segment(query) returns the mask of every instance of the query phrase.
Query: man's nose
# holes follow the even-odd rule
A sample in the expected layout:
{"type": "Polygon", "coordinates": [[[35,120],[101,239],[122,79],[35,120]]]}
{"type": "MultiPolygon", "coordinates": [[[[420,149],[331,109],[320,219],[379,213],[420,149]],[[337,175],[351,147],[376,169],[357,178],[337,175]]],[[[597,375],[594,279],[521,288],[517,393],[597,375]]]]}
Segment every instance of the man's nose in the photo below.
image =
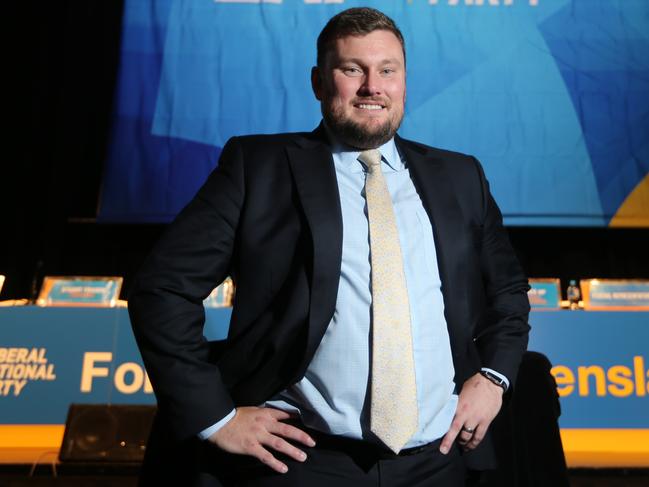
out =
{"type": "Polygon", "coordinates": [[[367,71],[364,76],[363,84],[360,86],[359,93],[366,96],[371,96],[376,95],[381,93],[380,78],[377,73],[367,71]]]}

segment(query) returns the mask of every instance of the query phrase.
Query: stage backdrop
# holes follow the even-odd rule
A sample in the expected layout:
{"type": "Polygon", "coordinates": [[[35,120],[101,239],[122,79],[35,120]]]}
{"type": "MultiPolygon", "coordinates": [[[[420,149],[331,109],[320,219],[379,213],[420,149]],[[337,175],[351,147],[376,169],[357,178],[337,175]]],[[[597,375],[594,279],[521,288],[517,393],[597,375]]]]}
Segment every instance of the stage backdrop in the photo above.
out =
{"type": "Polygon", "coordinates": [[[308,72],[315,61],[315,39],[329,17],[343,9],[370,3],[394,18],[405,34],[408,59],[408,92],[406,114],[400,134],[427,144],[474,154],[481,160],[509,225],[612,226],[649,226],[649,2],[645,0],[379,0],[126,0],[113,131],[105,172],[99,218],[106,222],[167,222],[184,206],[215,166],[222,146],[232,135],[312,130],[320,120],[319,106],[311,92],[308,72]]]}

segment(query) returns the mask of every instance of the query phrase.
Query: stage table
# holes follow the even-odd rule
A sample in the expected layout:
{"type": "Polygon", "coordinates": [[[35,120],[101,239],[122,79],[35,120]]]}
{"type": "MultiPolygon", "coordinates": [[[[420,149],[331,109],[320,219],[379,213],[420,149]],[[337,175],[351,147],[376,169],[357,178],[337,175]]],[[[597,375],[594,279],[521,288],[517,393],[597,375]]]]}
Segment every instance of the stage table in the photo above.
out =
{"type": "MultiPolygon", "coordinates": [[[[155,404],[155,400],[131,331],[127,310],[123,308],[45,308],[30,307],[0,308],[0,462],[32,461],[37,452],[50,451],[56,453],[61,443],[68,406],[72,403],[155,404]]],[[[649,467],[649,313],[632,312],[538,311],[531,314],[530,321],[532,327],[529,349],[545,354],[553,364],[553,373],[557,379],[562,411],[560,422],[562,438],[569,466],[649,467]]],[[[224,339],[227,333],[230,309],[206,309],[205,336],[211,340],[224,339]]]]}

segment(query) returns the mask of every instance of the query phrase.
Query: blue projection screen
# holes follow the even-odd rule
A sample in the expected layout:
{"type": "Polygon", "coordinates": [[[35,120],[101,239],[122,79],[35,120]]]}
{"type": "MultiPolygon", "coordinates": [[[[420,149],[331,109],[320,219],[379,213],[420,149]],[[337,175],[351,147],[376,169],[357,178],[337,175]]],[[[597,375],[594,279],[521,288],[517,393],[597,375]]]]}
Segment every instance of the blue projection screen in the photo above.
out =
{"type": "MultiPolygon", "coordinates": [[[[368,3],[393,17],[405,35],[408,60],[408,95],[401,135],[437,147],[474,154],[482,161],[494,194],[509,225],[564,226],[649,226],[649,0],[376,0],[368,3]]],[[[216,165],[222,146],[233,135],[313,130],[320,121],[319,105],[311,92],[309,74],[315,59],[316,36],[330,17],[342,9],[368,4],[350,0],[125,0],[120,64],[111,140],[105,168],[99,216],[101,222],[169,222],[190,199],[216,165]]]]}

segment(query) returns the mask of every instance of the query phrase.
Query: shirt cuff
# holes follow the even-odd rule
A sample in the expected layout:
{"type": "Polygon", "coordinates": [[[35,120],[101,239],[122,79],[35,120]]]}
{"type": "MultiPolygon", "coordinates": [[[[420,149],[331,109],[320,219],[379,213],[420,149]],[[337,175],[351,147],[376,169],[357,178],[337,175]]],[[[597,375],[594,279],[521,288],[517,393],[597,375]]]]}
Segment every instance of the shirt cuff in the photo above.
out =
{"type": "Polygon", "coordinates": [[[499,378],[503,380],[506,386],[505,390],[506,392],[509,388],[510,384],[508,378],[502,374],[492,369],[484,367],[481,368],[482,371],[487,371],[495,375],[499,378]]]}
{"type": "Polygon", "coordinates": [[[236,409],[233,409],[230,413],[216,423],[198,433],[199,438],[203,440],[207,440],[211,435],[218,431],[233,418],[236,412],[236,409]]]}

